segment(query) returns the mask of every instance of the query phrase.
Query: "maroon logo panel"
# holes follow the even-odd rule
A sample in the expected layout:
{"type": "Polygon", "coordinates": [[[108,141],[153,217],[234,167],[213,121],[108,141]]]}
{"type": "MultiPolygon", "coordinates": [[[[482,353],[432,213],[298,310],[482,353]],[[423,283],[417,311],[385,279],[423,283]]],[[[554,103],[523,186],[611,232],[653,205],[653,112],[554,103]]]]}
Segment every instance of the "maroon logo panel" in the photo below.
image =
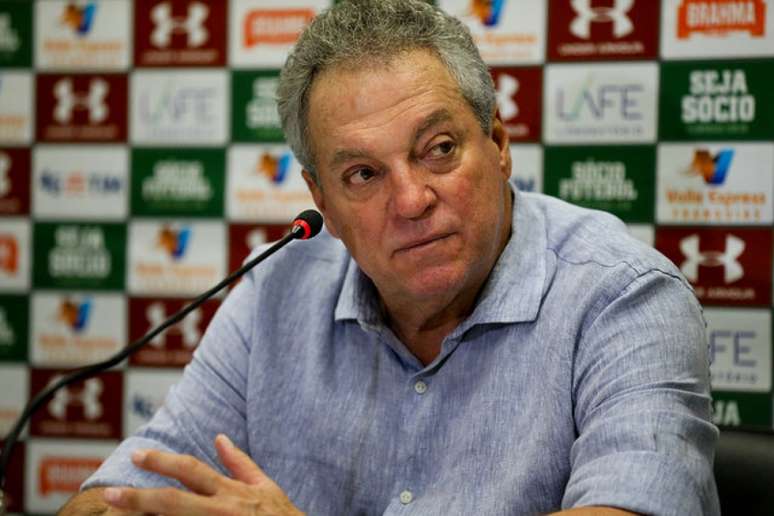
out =
{"type": "Polygon", "coordinates": [[[26,148],[1,148],[0,153],[0,215],[29,215],[30,203],[30,150],[26,148]]]}
{"type": "Polygon", "coordinates": [[[135,65],[147,67],[176,66],[224,66],[226,50],[226,3],[221,0],[193,0],[173,2],[166,0],[135,0],[135,47],[134,51],[135,65]]]}
{"type": "MultiPolygon", "coordinates": [[[[5,477],[6,483],[3,489],[5,496],[5,509],[10,513],[22,513],[24,506],[24,482],[25,476],[24,472],[26,443],[23,441],[18,441],[15,445],[10,457],[7,471],[5,477]]],[[[5,442],[0,440],[0,451],[4,450],[5,442]]]]}
{"type": "MultiPolygon", "coordinates": [[[[190,313],[181,321],[163,332],[130,357],[130,365],[154,367],[183,367],[189,362],[220,302],[215,299],[211,299],[190,313]]],[[[184,307],[189,301],[180,299],[129,298],[130,342],[139,339],[184,307]]]]}
{"type": "Polygon", "coordinates": [[[498,109],[509,135],[511,142],[538,142],[541,136],[542,94],[543,73],[541,67],[493,67],[491,73],[495,84],[498,109]]]}
{"type": "Polygon", "coordinates": [[[127,76],[114,74],[63,75],[55,74],[39,74],[37,78],[37,103],[36,124],[37,140],[45,142],[122,142],[127,140],[127,76]]]}
{"type": "Polygon", "coordinates": [[[659,27],[660,2],[649,0],[563,0],[550,2],[548,42],[548,59],[554,61],[644,59],[655,59],[657,55],[659,33],[653,29],[659,27]]]}
{"type": "Polygon", "coordinates": [[[274,224],[231,224],[229,227],[229,253],[229,271],[233,271],[242,266],[244,261],[255,247],[267,243],[277,241],[287,234],[290,228],[290,225],[274,224]]]}
{"type": "MultiPolygon", "coordinates": [[[[117,371],[108,371],[61,389],[31,418],[30,431],[31,436],[54,437],[74,437],[94,439],[120,439],[122,431],[123,391],[122,373],[117,371]]],[[[32,397],[63,375],[64,371],[47,369],[32,369],[30,376],[30,392],[32,397]]]]}
{"type": "Polygon", "coordinates": [[[707,305],[769,306],[771,301],[772,267],[772,234],[770,229],[754,228],[675,227],[661,227],[656,230],[655,247],[674,262],[694,287],[699,300],[707,305]]]}

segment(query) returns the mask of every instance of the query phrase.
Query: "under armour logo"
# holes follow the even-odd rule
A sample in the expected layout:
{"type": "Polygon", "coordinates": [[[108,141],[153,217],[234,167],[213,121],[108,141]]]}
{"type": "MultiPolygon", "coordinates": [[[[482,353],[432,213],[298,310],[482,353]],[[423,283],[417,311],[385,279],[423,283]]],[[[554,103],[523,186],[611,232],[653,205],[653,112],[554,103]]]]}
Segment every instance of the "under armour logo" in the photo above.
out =
{"type": "Polygon", "coordinates": [[[630,19],[626,14],[633,6],[635,0],[615,0],[612,7],[605,6],[591,7],[591,0],[572,0],[571,5],[577,15],[570,25],[570,32],[577,37],[584,39],[589,39],[591,35],[591,23],[596,22],[602,22],[613,23],[613,34],[616,38],[620,38],[629,34],[633,31],[634,26],[630,19]]]}
{"type": "MultiPolygon", "coordinates": [[[[177,333],[181,335],[184,346],[188,348],[194,348],[201,338],[201,331],[199,327],[202,317],[201,310],[196,309],[185,317],[184,319],[150,341],[150,344],[155,347],[160,348],[166,344],[166,334],[177,333]]],[[[165,321],[168,316],[162,303],[158,302],[154,302],[146,308],[146,317],[151,327],[156,327],[165,321]]]]}
{"type": "Polygon", "coordinates": [[[264,244],[268,241],[268,237],[266,231],[260,228],[256,228],[248,232],[246,238],[246,244],[249,249],[253,249],[260,245],[264,244]]]}
{"type": "Polygon", "coordinates": [[[9,176],[9,172],[11,167],[11,159],[6,152],[0,152],[0,197],[7,195],[11,189],[11,181],[9,176]]]}
{"type": "Polygon", "coordinates": [[[517,116],[520,112],[517,104],[513,98],[519,90],[520,84],[518,79],[506,74],[502,74],[498,76],[496,98],[502,119],[507,120],[517,116]]]}
{"type": "Polygon", "coordinates": [[[682,273],[692,282],[697,282],[699,266],[724,266],[724,283],[732,283],[744,277],[744,270],[738,259],[744,251],[746,246],[744,241],[732,235],[727,235],[725,251],[708,251],[700,252],[699,247],[699,236],[695,234],[682,239],[680,243],[680,249],[686,258],[681,267],[682,273]]]}
{"type": "Polygon", "coordinates": [[[151,11],[151,18],[155,26],[150,38],[151,43],[157,47],[166,47],[170,45],[172,34],[187,33],[187,46],[192,47],[198,47],[202,45],[208,40],[209,34],[203,23],[209,15],[209,8],[201,2],[193,2],[188,5],[188,13],[186,18],[172,16],[171,6],[169,2],[162,2],[154,7],[151,11]]]}
{"type": "Polygon", "coordinates": [[[100,123],[108,117],[109,109],[105,101],[109,90],[109,85],[104,79],[93,79],[90,83],[88,94],[75,93],[71,79],[61,79],[54,85],[54,94],[57,100],[53,115],[55,120],[60,123],[68,123],[72,120],[73,111],[77,109],[89,111],[89,122],[93,124],[100,123]]]}
{"type": "MultiPolygon", "coordinates": [[[[67,387],[58,390],[51,401],[48,405],[48,411],[54,417],[61,420],[65,419],[67,408],[73,405],[81,405],[85,418],[89,420],[94,420],[100,417],[103,412],[102,405],[98,399],[103,390],[103,384],[101,380],[97,378],[92,378],[85,381],[83,389],[76,393],[71,392],[67,387]]],[[[51,384],[59,380],[62,376],[57,376],[51,379],[51,384]]]]}

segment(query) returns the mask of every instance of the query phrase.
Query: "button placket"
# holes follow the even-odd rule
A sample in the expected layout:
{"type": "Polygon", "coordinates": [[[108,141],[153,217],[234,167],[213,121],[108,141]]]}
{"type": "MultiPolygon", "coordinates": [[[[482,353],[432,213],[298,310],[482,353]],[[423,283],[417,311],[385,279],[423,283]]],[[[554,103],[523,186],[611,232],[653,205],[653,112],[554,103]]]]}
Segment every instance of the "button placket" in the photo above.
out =
{"type": "Polygon", "coordinates": [[[416,393],[420,395],[424,394],[427,390],[428,389],[428,385],[422,380],[418,380],[414,385],[414,389],[416,393]]]}
{"type": "Polygon", "coordinates": [[[405,505],[410,504],[413,500],[413,494],[410,490],[405,490],[400,493],[399,498],[400,502],[405,505]]]}

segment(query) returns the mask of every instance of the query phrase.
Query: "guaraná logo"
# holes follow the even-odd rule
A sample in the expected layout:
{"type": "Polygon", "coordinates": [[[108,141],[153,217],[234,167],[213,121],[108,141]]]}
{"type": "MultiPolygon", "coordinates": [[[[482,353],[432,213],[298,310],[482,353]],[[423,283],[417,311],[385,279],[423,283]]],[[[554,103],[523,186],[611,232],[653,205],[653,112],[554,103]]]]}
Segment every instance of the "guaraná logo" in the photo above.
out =
{"type": "Polygon", "coordinates": [[[698,176],[702,178],[707,185],[720,185],[724,183],[728,173],[734,154],[734,149],[722,149],[713,157],[708,149],[697,149],[694,154],[694,158],[689,167],[688,174],[698,176]]]}

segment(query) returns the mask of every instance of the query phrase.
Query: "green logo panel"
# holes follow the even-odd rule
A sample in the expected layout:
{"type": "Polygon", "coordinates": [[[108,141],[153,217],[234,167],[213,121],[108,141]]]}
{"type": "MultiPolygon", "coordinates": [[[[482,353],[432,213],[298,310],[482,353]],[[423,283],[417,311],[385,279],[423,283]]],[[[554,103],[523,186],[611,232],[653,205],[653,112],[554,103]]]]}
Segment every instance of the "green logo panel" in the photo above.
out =
{"type": "Polygon", "coordinates": [[[279,74],[279,70],[234,71],[232,77],[232,139],[237,142],[283,142],[284,138],[278,113],[275,98],[279,74]]]}
{"type": "Polygon", "coordinates": [[[28,345],[29,309],[27,296],[11,295],[2,295],[0,299],[0,361],[25,362],[28,356],[28,345]]]}
{"type": "Polygon", "coordinates": [[[225,149],[133,149],[131,161],[132,176],[131,181],[131,214],[139,216],[202,217],[222,217],[224,212],[225,164],[225,149]]]}
{"type": "Polygon", "coordinates": [[[714,391],[712,395],[713,401],[713,422],[718,425],[733,426],[755,426],[772,427],[772,401],[771,394],[765,393],[747,393],[714,391]]]}
{"type": "Polygon", "coordinates": [[[661,92],[659,122],[659,139],[680,141],[687,140],[769,140],[774,138],[774,98],[771,94],[771,85],[774,80],[774,59],[756,60],[669,62],[661,64],[661,92]]]}
{"type": "Polygon", "coordinates": [[[126,245],[126,226],[122,224],[105,224],[83,223],[62,224],[54,223],[36,223],[34,230],[34,264],[33,283],[36,288],[69,289],[121,290],[124,289],[126,245]]]}
{"type": "Polygon", "coordinates": [[[601,146],[563,147],[546,147],[545,152],[544,181],[544,192],[580,206],[607,211],[630,223],[653,223],[654,213],[655,148],[651,146],[601,146]]]}
{"type": "Polygon", "coordinates": [[[9,67],[30,67],[32,62],[32,35],[33,31],[32,20],[32,11],[33,3],[28,0],[0,0],[0,68],[9,67]]]}

